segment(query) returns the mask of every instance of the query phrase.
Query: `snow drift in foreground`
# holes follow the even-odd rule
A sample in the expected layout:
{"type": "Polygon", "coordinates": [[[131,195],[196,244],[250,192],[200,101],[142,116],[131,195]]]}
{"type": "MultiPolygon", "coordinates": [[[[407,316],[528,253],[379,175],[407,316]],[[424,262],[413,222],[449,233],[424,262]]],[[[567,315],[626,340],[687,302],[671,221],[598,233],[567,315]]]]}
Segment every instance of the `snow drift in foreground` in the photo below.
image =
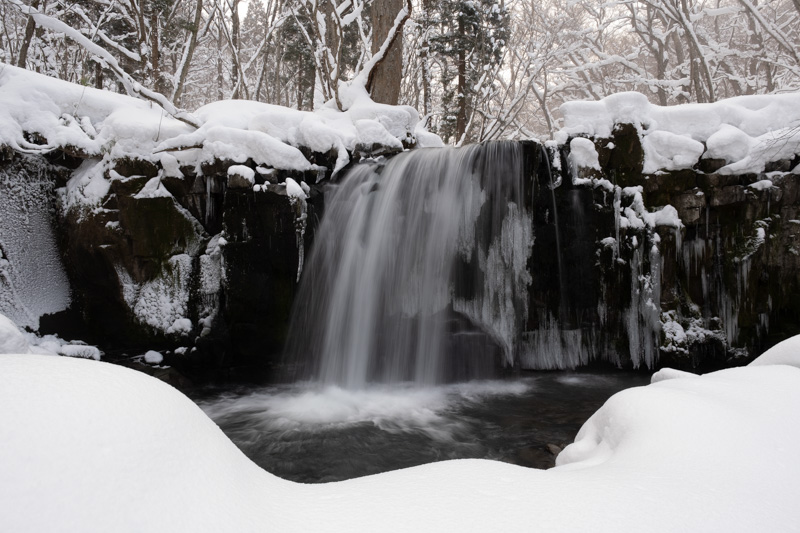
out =
{"type": "Polygon", "coordinates": [[[423,129],[416,110],[407,106],[392,106],[373,102],[363,88],[356,85],[347,89],[348,110],[342,112],[327,106],[310,113],[252,101],[229,100],[212,103],[197,110],[193,116],[200,125],[198,129],[176,119],[154,104],[123,95],[70,83],[0,63],[0,144],[22,152],[59,149],[86,157],[134,157],[158,162],[162,156],[174,167],[173,155],[179,165],[199,167],[202,163],[218,159],[244,163],[250,158],[257,164],[280,169],[305,171],[314,168],[298,148],[305,147],[322,154],[332,151],[338,155],[334,172],[349,163],[349,154],[359,145],[370,146],[374,144],[402,150],[403,143],[416,141],[419,146],[441,145],[441,139],[423,129]],[[31,140],[30,135],[38,135],[37,143],[31,140]]]}
{"type": "Polygon", "coordinates": [[[50,355],[61,355],[69,357],[75,357],[100,360],[102,353],[97,347],[88,345],[79,341],[68,342],[54,335],[40,336],[30,333],[20,331],[16,325],[6,316],[0,313],[0,354],[27,354],[50,355]]]}
{"type": "MultiPolygon", "coordinates": [[[[724,159],[725,165],[718,171],[723,174],[763,173],[768,162],[790,159],[800,152],[800,93],[742,96],[705,104],[691,104],[663,107],[650,103],[644,94],[633,92],[614,94],[598,101],[580,101],[564,103],[560,108],[564,116],[564,128],[560,133],[559,142],[566,142],[568,136],[587,135],[599,138],[609,138],[616,124],[630,123],[638,128],[645,154],[644,173],[649,174],[662,170],[670,171],[691,168],[702,158],[724,159]]],[[[592,167],[591,160],[584,156],[587,162],[581,166],[592,167]]]]}
{"type": "Polygon", "coordinates": [[[658,383],[621,392],[610,399],[583,427],[574,443],[561,452],[556,469],[541,471],[485,460],[448,461],[326,485],[300,485],[281,480],[252,464],[191,401],[160,381],[128,369],[94,361],[24,355],[0,355],[0,529],[7,531],[167,531],[562,531],[797,531],[800,517],[795,499],[800,489],[800,456],[796,452],[800,429],[800,339],[796,336],[762,357],[793,365],[756,365],[685,378],[679,373],[666,373],[658,383]]]}

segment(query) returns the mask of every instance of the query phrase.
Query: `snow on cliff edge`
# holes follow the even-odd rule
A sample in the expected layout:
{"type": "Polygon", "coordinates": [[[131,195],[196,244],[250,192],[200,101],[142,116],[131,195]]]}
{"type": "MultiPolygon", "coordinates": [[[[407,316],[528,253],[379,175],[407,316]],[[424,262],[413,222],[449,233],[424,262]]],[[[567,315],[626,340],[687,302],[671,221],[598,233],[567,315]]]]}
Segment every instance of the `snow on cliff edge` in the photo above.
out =
{"type": "Polygon", "coordinates": [[[312,166],[298,148],[303,147],[322,153],[333,151],[337,154],[336,171],[349,162],[348,151],[352,152],[358,145],[378,145],[402,150],[403,142],[414,142],[419,135],[419,145],[431,144],[430,135],[419,130],[419,113],[409,106],[392,106],[373,102],[365,91],[352,88],[349,97],[350,107],[344,112],[325,107],[310,113],[253,101],[231,100],[216,102],[200,108],[194,114],[201,127],[197,129],[170,116],[156,105],[130,97],[62,81],[5,64],[0,64],[0,144],[22,152],[58,149],[84,157],[100,157],[106,154],[113,158],[132,156],[155,161],[161,157],[157,152],[170,151],[181,165],[196,166],[220,157],[242,164],[250,158],[259,164],[287,170],[309,170],[312,166]]]}
{"type": "Polygon", "coordinates": [[[62,532],[287,531],[590,531],[599,532],[650,531],[798,531],[800,516],[795,500],[800,488],[800,456],[796,452],[800,431],[800,336],[779,347],[781,364],[730,369],[692,378],[673,372],[652,385],[626,390],[612,397],[582,428],[575,442],[560,454],[557,467],[544,471],[484,460],[447,461],[320,486],[295,484],[270,475],[249,461],[196,405],[163,382],[128,369],[99,362],[29,355],[0,355],[0,530],[20,533],[57,530],[62,532]]]}
{"type": "Polygon", "coordinates": [[[564,127],[559,134],[558,140],[563,143],[571,136],[585,135],[598,138],[609,138],[616,124],[630,123],[637,127],[645,153],[644,173],[648,174],[663,170],[678,170],[693,167],[701,157],[725,160],[725,166],[718,172],[725,174],[759,173],[764,171],[766,163],[791,158],[800,153],[800,93],[742,96],[705,104],[688,104],[664,107],[650,103],[644,94],[633,92],[614,94],[598,101],[579,101],[563,103],[560,109],[564,116],[564,127]]]}

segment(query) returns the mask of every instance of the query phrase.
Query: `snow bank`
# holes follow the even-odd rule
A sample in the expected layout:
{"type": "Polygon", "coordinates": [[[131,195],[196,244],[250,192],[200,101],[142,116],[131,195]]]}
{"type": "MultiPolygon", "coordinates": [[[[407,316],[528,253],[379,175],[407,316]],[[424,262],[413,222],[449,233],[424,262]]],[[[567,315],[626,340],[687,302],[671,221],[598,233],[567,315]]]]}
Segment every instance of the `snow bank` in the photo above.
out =
{"type": "Polygon", "coordinates": [[[75,357],[100,360],[102,353],[98,348],[78,341],[72,342],[66,341],[54,335],[39,336],[35,334],[21,331],[9,318],[0,313],[0,354],[31,354],[55,356],[60,355],[68,357],[75,357]]]}
{"type": "Polygon", "coordinates": [[[800,456],[794,452],[800,435],[800,368],[766,364],[773,360],[800,366],[800,339],[796,338],[763,356],[755,366],[725,370],[687,379],[675,372],[663,375],[672,378],[616,394],[585,423],[576,440],[559,455],[557,467],[546,472],[487,460],[448,461],[326,485],[297,485],[272,476],[252,464],[193,403],[166,384],[132,370],[92,361],[24,355],[0,355],[0,472],[0,529],[17,532],[52,531],[263,531],[266,524],[275,531],[609,531],[787,531],[796,529],[800,516],[795,499],[800,487],[800,456]]]}
{"type": "Polygon", "coordinates": [[[0,354],[28,353],[30,349],[28,342],[23,334],[12,321],[2,314],[0,314],[0,354]]]}
{"type": "Polygon", "coordinates": [[[99,361],[101,357],[101,353],[99,349],[93,346],[81,344],[65,344],[60,347],[59,354],[69,357],[73,357],[97,360],[99,361]]]}
{"type": "Polygon", "coordinates": [[[368,146],[375,144],[402,150],[404,143],[413,143],[420,134],[426,145],[436,144],[430,134],[419,128],[419,114],[408,106],[390,106],[373,102],[363,89],[349,89],[344,112],[325,106],[314,112],[305,112],[252,101],[230,100],[212,103],[197,110],[193,116],[200,124],[199,130],[176,119],[157,106],[137,99],[66,82],[7,65],[0,65],[0,143],[21,152],[59,149],[85,157],[101,157],[120,158],[130,156],[156,161],[163,160],[161,154],[171,152],[170,166],[198,166],[215,159],[227,159],[241,164],[251,159],[257,163],[280,169],[305,171],[314,168],[298,148],[303,147],[322,153],[333,151],[338,155],[334,171],[338,171],[349,162],[349,154],[360,144],[368,146]],[[36,134],[44,144],[34,144],[24,134],[36,134]]]}
{"type": "Polygon", "coordinates": [[[764,171],[766,163],[791,158],[800,152],[800,93],[742,96],[707,104],[691,104],[663,107],[650,103],[645,95],[633,92],[614,94],[599,101],[580,101],[564,103],[560,108],[564,117],[564,127],[559,136],[565,140],[568,136],[587,135],[601,138],[610,137],[616,124],[629,123],[637,126],[645,153],[644,173],[653,173],[659,170],[679,170],[693,167],[701,157],[725,160],[726,164],[719,172],[723,174],[737,174],[764,171]]]}
{"type": "Polygon", "coordinates": [[[800,335],[785,340],[777,344],[753,361],[749,366],[780,365],[788,365],[800,368],[800,335]]]}

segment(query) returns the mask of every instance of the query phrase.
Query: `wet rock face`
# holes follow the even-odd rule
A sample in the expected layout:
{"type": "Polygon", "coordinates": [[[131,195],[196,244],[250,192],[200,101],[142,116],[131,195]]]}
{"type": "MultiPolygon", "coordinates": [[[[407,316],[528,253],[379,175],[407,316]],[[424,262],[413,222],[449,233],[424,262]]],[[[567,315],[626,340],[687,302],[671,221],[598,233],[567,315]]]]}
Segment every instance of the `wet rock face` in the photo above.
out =
{"type": "MultiPolygon", "coordinates": [[[[164,177],[159,165],[125,159],[103,174],[109,190],[97,203],[64,201],[59,227],[64,261],[72,286],[74,311],[80,315],[92,340],[111,353],[124,352],[136,355],[145,349],[158,348],[166,354],[166,362],[195,377],[257,379],[267,376],[280,356],[298,276],[297,211],[282,184],[269,184],[264,176],[256,174],[257,187],[228,187],[229,176],[223,164],[218,174],[198,176],[184,168],[183,176],[164,177]]],[[[315,221],[321,213],[321,194],[309,190],[306,246],[310,246],[315,221]]],[[[282,177],[278,171],[268,174],[275,181],[282,177]]]]}
{"type": "Polygon", "coordinates": [[[531,309],[528,330],[522,333],[522,366],[548,368],[553,360],[565,357],[573,366],[603,359],[619,366],[715,367],[742,363],[775,342],[800,331],[800,223],[798,219],[800,178],[786,162],[771,164],[768,174],[720,175],[714,161],[702,160],[692,169],[643,175],[642,154],[635,128],[622,125],[615,130],[612,139],[594,139],[602,171],[574,169],[564,175],[549,200],[540,194],[537,207],[531,309]],[[647,214],[632,215],[639,199],[647,212],[655,212],[668,205],[674,207],[682,227],[634,222],[633,217],[646,221],[647,214]],[[640,187],[638,196],[624,187],[640,187]],[[558,286],[558,300],[548,288],[558,286]],[[621,353],[618,361],[604,354],[621,353]]]}
{"type": "MultiPolygon", "coordinates": [[[[219,314],[214,318],[212,334],[208,340],[201,338],[198,346],[210,356],[223,358],[217,363],[228,370],[231,377],[244,378],[270,375],[280,361],[291,314],[291,307],[297,290],[298,260],[296,224],[297,215],[282,186],[266,186],[260,191],[229,188],[225,193],[223,212],[223,235],[227,241],[222,250],[222,289],[219,300],[219,314]]],[[[322,213],[322,195],[314,188],[307,201],[309,220],[316,220],[322,213]]],[[[305,247],[309,250],[313,237],[313,226],[305,234],[305,247]]]]}
{"type": "Polygon", "coordinates": [[[186,328],[175,322],[191,316],[189,299],[195,260],[204,249],[208,236],[202,226],[166,191],[161,195],[139,195],[153,177],[136,175],[126,176],[118,174],[109,175],[110,187],[98,206],[78,205],[64,211],[60,225],[65,263],[73,287],[74,305],[96,332],[98,342],[111,347],[117,346],[134,350],[149,346],[169,345],[187,334],[186,328]]]}
{"type": "MultiPolygon", "coordinates": [[[[527,315],[516,334],[514,362],[523,368],[569,368],[604,362],[620,367],[713,367],[738,363],[800,329],[800,176],[791,173],[797,161],[771,163],[768,174],[719,175],[719,162],[703,159],[692,169],[643,175],[643,152],[635,127],[623,125],[616,128],[609,139],[593,139],[601,169],[570,169],[568,144],[556,152],[532,142],[523,143],[522,157],[529,176],[523,198],[532,218],[534,242],[527,269],[531,279],[527,295],[514,295],[527,303],[527,315]],[[682,223],[680,229],[646,217],[670,205],[682,223]]],[[[166,354],[166,362],[192,375],[216,378],[258,379],[276,376],[298,287],[299,241],[309,251],[324,205],[323,170],[305,173],[257,170],[253,164],[255,188],[245,176],[229,176],[230,161],[208,163],[199,174],[185,167],[179,175],[166,176],[158,164],[126,158],[103,172],[108,189],[96,203],[64,203],[55,228],[72,292],[72,315],[57,320],[44,316],[41,331],[61,332],[79,322],[85,327],[78,336],[114,352],[140,353],[154,347],[166,354]],[[310,185],[303,206],[286,196],[286,178],[310,185]]],[[[448,373],[455,380],[481,366],[492,372],[503,364],[498,339],[456,313],[450,322],[448,373]]],[[[456,276],[455,294],[469,301],[485,281],[469,276],[456,276]]],[[[69,174],[62,171],[48,176],[47,202],[54,207],[53,184],[63,187],[69,174]]],[[[311,154],[319,164],[332,166],[336,154],[311,154]]],[[[13,158],[6,169],[20,162],[13,158]]]]}

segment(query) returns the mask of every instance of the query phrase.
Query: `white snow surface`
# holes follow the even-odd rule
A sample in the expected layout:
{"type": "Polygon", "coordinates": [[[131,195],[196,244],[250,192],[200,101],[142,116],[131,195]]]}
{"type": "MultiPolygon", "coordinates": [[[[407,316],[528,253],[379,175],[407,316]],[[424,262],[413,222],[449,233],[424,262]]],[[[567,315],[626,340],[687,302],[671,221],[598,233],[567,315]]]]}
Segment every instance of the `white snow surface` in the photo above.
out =
{"type": "Polygon", "coordinates": [[[30,351],[30,347],[24,335],[11,320],[4,315],[0,313],[0,354],[27,353],[30,351]]]}
{"type": "Polygon", "coordinates": [[[294,199],[301,200],[306,200],[306,194],[304,190],[296,181],[291,178],[286,178],[285,183],[287,196],[294,199]]]}
{"type": "Polygon", "coordinates": [[[232,176],[236,175],[241,177],[252,185],[255,184],[255,171],[249,167],[242,165],[233,165],[229,167],[227,172],[228,176],[232,176]]]}
{"type": "Polygon", "coordinates": [[[147,181],[143,188],[133,197],[137,199],[146,199],[162,197],[172,197],[172,194],[162,185],[160,176],[156,176],[147,181]]]}
{"type": "Polygon", "coordinates": [[[748,365],[750,366],[779,365],[788,365],[800,368],[800,336],[795,336],[781,342],[772,347],[748,365]]]}
{"type": "Polygon", "coordinates": [[[545,471],[485,460],[447,461],[320,486],[295,484],[271,475],[251,463],[195,404],[165,383],[129,369],[95,361],[27,355],[0,355],[0,473],[0,530],[20,532],[235,531],[433,531],[650,531],[797,531],[800,515],[795,502],[800,486],[800,457],[796,452],[800,427],[800,339],[795,337],[771,350],[752,365],[686,378],[672,371],[667,380],[617,393],[584,424],[575,441],[557,457],[558,467],[545,471]]]}
{"type": "Polygon", "coordinates": [[[130,97],[66,82],[0,63],[0,143],[21,151],[42,149],[25,139],[24,132],[35,133],[44,139],[48,148],[67,148],[90,156],[115,158],[129,156],[162,162],[170,176],[181,166],[196,166],[214,159],[224,159],[244,164],[248,159],[273,168],[306,171],[314,168],[298,149],[302,146],[324,153],[332,150],[338,154],[334,173],[349,163],[349,153],[359,144],[369,145],[376,144],[402,149],[402,142],[414,140],[418,135],[424,146],[436,145],[436,136],[419,127],[419,113],[409,106],[391,106],[373,102],[362,87],[349,87],[343,99],[346,110],[341,111],[326,105],[311,113],[253,101],[229,100],[212,103],[198,109],[193,115],[200,124],[199,130],[176,119],[154,104],[130,97]],[[166,162],[162,155],[168,150],[166,162]]]}
{"type": "Polygon", "coordinates": [[[149,364],[160,364],[163,360],[163,356],[159,351],[150,350],[145,353],[143,357],[144,361],[149,364]]]}
{"type": "Polygon", "coordinates": [[[78,341],[74,342],[66,341],[54,335],[39,336],[33,333],[21,331],[14,322],[4,315],[0,313],[0,354],[34,354],[50,356],[62,355],[69,357],[76,357],[100,360],[102,353],[98,348],[78,341]]]}
{"type": "Polygon", "coordinates": [[[594,144],[591,140],[585,138],[577,137],[570,141],[570,162],[577,168],[589,168],[597,170],[601,170],[599,162],[599,157],[594,144]]]}
{"type": "Polygon", "coordinates": [[[768,179],[764,179],[753,183],[748,186],[749,187],[761,191],[775,187],[772,181],[768,179]]]}
{"type": "Polygon", "coordinates": [[[99,361],[101,357],[101,351],[96,347],[83,344],[63,344],[59,350],[59,354],[69,357],[74,357],[97,360],[99,361]]]}
{"type": "Polygon", "coordinates": [[[560,109],[564,117],[564,127],[557,136],[561,139],[581,135],[605,138],[610,136],[616,124],[629,123],[637,127],[645,153],[644,173],[653,173],[659,170],[677,170],[691,168],[701,157],[723,159],[727,164],[718,171],[723,174],[737,174],[764,171],[766,162],[789,159],[800,152],[800,93],[742,96],[705,104],[688,104],[664,107],[650,103],[644,94],[626,91],[597,101],[579,101],[563,103],[560,109]]]}
{"type": "Polygon", "coordinates": [[[632,197],[631,205],[627,207],[621,208],[621,214],[619,218],[620,227],[631,227],[635,229],[642,229],[646,226],[653,228],[657,226],[668,226],[680,229],[683,225],[675,208],[669,204],[651,212],[648,211],[644,205],[642,193],[644,189],[640,186],[621,188],[622,195],[626,197],[632,197]]]}

